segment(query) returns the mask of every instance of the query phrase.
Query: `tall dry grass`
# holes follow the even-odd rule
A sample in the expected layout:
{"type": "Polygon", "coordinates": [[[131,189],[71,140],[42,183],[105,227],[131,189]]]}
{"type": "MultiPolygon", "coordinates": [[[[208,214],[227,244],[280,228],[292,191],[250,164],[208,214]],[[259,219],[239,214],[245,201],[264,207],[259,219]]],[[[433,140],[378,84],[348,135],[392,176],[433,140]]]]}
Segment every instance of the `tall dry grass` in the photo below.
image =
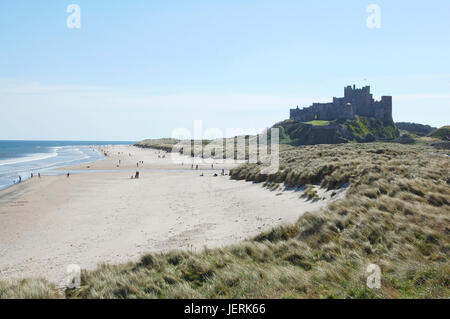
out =
{"type": "Polygon", "coordinates": [[[40,299],[47,298],[55,299],[63,297],[59,293],[54,285],[48,282],[43,279],[19,279],[21,280],[16,280],[0,281],[0,299],[40,299]]]}

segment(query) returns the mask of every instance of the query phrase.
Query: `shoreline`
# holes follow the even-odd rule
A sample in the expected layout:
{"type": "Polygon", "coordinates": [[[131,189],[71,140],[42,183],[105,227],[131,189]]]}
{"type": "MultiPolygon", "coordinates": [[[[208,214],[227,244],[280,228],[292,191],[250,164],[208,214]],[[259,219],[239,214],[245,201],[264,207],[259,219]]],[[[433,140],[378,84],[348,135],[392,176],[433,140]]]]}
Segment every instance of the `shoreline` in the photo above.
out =
{"type": "MultiPolygon", "coordinates": [[[[58,149],[71,146],[72,147],[88,147],[98,153],[99,158],[93,158],[86,162],[83,162],[84,158],[78,159],[70,160],[62,164],[56,163],[43,164],[48,166],[39,167],[23,168],[18,167],[19,171],[16,172],[17,176],[21,176],[22,180],[20,182],[15,179],[9,184],[3,184],[0,188],[0,192],[14,186],[18,185],[35,177],[38,178],[38,172],[43,176],[53,176],[63,174],[60,171],[75,165],[84,165],[104,160],[105,158],[100,149],[114,145],[129,146],[130,144],[109,144],[102,145],[98,144],[82,144],[78,145],[74,144],[75,145],[47,146],[49,147],[58,149]],[[82,162],[75,164],[70,162],[82,162]],[[34,176],[30,177],[32,173],[34,176]]],[[[17,162],[20,163],[25,163],[57,157],[57,152],[53,155],[49,155],[44,158],[17,162]]],[[[25,157],[32,157],[35,153],[26,155],[25,157]]],[[[54,142],[52,141],[35,141],[38,142],[54,142]]],[[[64,142],[66,141],[54,141],[55,143],[64,142]]],[[[81,141],[68,141],[76,143],[81,141]]],[[[5,159],[4,161],[10,160],[14,159],[5,159]]],[[[9,164],[16,164],[13,162],[9,164]]],[[[21,140],[16,142],[22,142],[21,140]]]]}

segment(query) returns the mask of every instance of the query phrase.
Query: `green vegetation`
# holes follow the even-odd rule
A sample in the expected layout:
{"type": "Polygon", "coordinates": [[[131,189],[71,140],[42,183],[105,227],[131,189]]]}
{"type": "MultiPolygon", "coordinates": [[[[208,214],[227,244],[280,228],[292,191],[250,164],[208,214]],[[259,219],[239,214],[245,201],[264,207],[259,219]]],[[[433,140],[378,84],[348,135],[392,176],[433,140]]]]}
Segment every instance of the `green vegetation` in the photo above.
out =
{"type": "MultiPolygon", "coordinates": [[[[268,175],[259,174],[263,164],[245,164],[231,171],[232,178],[264,183],[268,188],[281,184],[290,187],[304,187],[313,198],[313,184],[330,189],[348,186],[346,197],[321,210],[304,214],[295,224],[281,225],[239,244],[217,249],[206,249],[199,253],[180,251],[144,255],[140,261],[117,265],[102,264],[94,271],[82,271],[82,288],[66,291],[67,298],[448,298],[450,294],[450,265],[448,261],[450,250],[450,182],[449,159],[427,145],[406,145],[390,143],[323,145],[297,147],[280,145],[280,169],[276,174],[268,175]],[[380,265],[382,273],[382,289],[366,288],[367,266],[373,263],[380,265]]],[[[43,290],[43,298],[53,295],[43,290]]],[[[2,296],[13,296],[16,290],[2,296]]]]}
{"type": "MultiPolygon", "coordinates": [[[[359,117],[354,120],[337,120],[327,122],[327,125],[308,125],[312,122],[302,123],[292,120],[287,120],[273,125],[280,129],[280,143],[295,145],[335,144],[353,142],[372,142],[378,140],[392,140],[399,137],[399,131],[393,123],[386,123],[376,119],[359,117]]],[[[311,121],[314,123],[327,121],[311,121]]]]}
{"type": "Polygon", "coordinates": [[[432,137],[441,139],[447,136],[450,136],[450,126],[444,126],[434,131],[428,136],[432,137]]]}
{"type": "Polygon", "coordinates": [[[304,122],[305,124],[309,124],[315,126],[325,126],[330,124],[330,122],[328,121],[316,120],[312,120],[314,121],[304,122]]]}
{"type": "Polygon", "coordinates": [[[371,142],[377,140],[392,140],[399,137],[399,132],[395,125],[390,123],[386,123],[379,120],[372,118],[368,118],[360,117],[355,120],[341,120],[335,121],[339,124],[348,127],[351,133],[350,137],[351,136],[358,142],[371,142]]]}
{"type": "Polygon", "coordinates": [[[407,133],[407,134],[412,136],[415,137],[424,136],[430,134],[433,130],[437,129],[436,128],[426,125],[416,123],[402,122],[397,122],[396,125],[399,130],[403,131],[403,134],[407,133]]]}

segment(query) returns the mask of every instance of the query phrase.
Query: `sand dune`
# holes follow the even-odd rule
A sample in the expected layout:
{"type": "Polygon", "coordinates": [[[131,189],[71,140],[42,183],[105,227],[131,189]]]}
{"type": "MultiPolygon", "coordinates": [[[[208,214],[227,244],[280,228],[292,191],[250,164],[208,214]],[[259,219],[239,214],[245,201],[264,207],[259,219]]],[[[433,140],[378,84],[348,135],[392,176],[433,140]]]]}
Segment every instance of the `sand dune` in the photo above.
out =
{"type": "MultiPolygon", "coordinates": [[[[312,203],[298,197],[302,194],[295,191],[273,192],[250,182],[230,180],[228,176],[220,176],[221,169],[230,169],[234,164],[217,164],[212,170],[209,164],[200,164],[199,170],[192,170],[188,157],[185,164],[173,164],[168,156],[158,159],[158,151],[127,146],[115,146],[107,149],[109,156],[100,162],[63,169],[62,171],[85,172],[69,176],[44,176],[40,179],[34,179],[0,192],[0,278],[43,277],[62,286],[65,277],[67,264],[77,264],[84,268],[93,268],[100,262],[118,263],[136,259],[145,252],[178,249],[198,250],[204,247],[215,247],[234,243],[284,222],[294,222],[301,214],[327,205],[331,201],[329,193],[319,192],[324,199],[312,203]],[[130,177],[137,168],[140,172],[140,179],[133,181],[130,177]],[[140,161],[145,161],[138,169],[135,164],[140,161]]],[[[343,192],[333,198],[333,200],[343,197],[343,192]]]]}

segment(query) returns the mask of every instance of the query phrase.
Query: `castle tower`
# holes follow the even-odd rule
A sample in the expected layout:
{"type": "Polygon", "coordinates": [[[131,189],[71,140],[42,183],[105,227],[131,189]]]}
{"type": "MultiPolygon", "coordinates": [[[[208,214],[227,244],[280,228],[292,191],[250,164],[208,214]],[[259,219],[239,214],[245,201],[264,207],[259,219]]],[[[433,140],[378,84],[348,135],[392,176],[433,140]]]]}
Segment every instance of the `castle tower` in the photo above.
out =
{"type": "Polygon", "coordinates": [[[392,96],[382,96],[381,99],[381,105],[384,112],[383,120],[387,122],[393,122],[392,113],[392,96]]]}
{"type": "Polygon", "coordinates": [[[344,97],[345,101],[350,101],[353,95],[353,91],[351,86],[348,86],[344,88],[344,97]]]}

